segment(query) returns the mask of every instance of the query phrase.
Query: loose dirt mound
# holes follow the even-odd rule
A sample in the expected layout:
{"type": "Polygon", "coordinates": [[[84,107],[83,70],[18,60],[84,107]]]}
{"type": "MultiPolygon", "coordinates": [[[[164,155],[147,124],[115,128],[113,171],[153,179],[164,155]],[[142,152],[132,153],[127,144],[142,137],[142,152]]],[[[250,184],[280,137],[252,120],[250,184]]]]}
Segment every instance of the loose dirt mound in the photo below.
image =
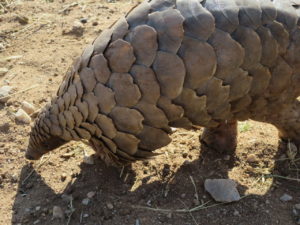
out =
{"type": "Polygon", "coordinates": [[[0,224],[69,224],[144,225],[161,224],[184,225],[196,224],[207,225],[225,224],[232,225],[283,224],[297,224],[300,213],[294,206],[300,202],[300,187],[298,175],[300,164],[299,156],[293,157],[284,153],[286,146],[278,146],[277,131],[270,125],[247,121],[239,124],[239,143],[235,157],[222,155],[200,146],[198,138],[202,131],[177,129],[172,136],[174,141],[167,147],[158,151],[163,153],[153,160],[135,163],[129,167],[119,169],[105,166],[100,160],[95,159],[92,165],[83,162],[83,153],[91,154],[92,150],[83,144],[71,143],[45,156],[39,161],[32,163],[25,160],[24,155],[27,144],[30,126],[15,121],[14,115],[24,100],[33,104],[36,109],[41,109],[56,91],[66,70],[74,58],[80,54],[84,46],[95,38],[103,29],[108,27],[121,15],[126,13],[137,2],[127,1],[106,2],[93,0],[73,2],[68,0],[51,0],[21,1],[0,0],[0,68],[5,68],[0,74],[0,87],[7,85],[13,87],[12,97],[4,104],[0,104],[0,224]],[[239,183],[238,188],[242,196],[248,196],[235,203],[217,205],[204,190],[204,179],[209,178],[228,178],[233,179],[239,183]],[[53,218],[53,206],[58,206],[61,210],[63,219],[53,218]],[[284,194],[292,195],[292,200],[285,202],[279,199],[284,194]]]}

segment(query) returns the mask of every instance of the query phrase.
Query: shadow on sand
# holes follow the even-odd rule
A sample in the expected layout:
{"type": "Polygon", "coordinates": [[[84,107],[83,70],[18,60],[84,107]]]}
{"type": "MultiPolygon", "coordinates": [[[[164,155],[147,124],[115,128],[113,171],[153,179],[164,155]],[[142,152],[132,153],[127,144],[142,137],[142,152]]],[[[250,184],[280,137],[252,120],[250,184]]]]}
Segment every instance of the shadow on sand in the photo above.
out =
{"type": "MultiPolygon", "coordinates": [[[[13,206],[12,219],[12,224],[54,224],[60,225],[64,224],[111,225],[147,225],[158,224],[181,225],[214,225],[218,224],[227,225],[267,225],[280,224],[284,225],[295,224],[295,217],[292,212],[292,208],[295,203],[299,203],[300,191],[299,183],[287,180],[274,180],[273,187],[264,195],[251,195],[237,202],[215,206],[190,213],[178,213],[164,212],[160,210],[154,211],[146,209],[136,208],[132,206],[150,206],[154,208],[172,209],[187,208],[192,208],[199,204],[209,201],[208,205],[216,204],[204,190],[203,185],[205,178],[226,178],[235,163],[233,160],[223,160],[224,156],[202,147],[200,158],[191,162],[183,164],[178,171],[170,176],[171,170],[166,166],[162,173],[162,177],[170,177],[172,178],[149,183],[150,177],[146,177],[135,191],[130,191],[136,178],[133,170],[129,167],[125,169],[129,176],[125,182],[124,177],[120,178],[120,170],[112,167],[108,167],[96,159],[95,165],[80,164],[81,172],[73,177],[74,178],[61,193],[56,193],[43,181],[43,177],[28,164],[21,170],[20,181],[13,206]],[[52,219],[52,212],[53,206],[60,206],[65,213],[65,219],[52,219]],[[294,197],[293,201],[282,203],[279,199],[283,193],[288,193],[294,197]],[[84,205],[82,201],[91,190],[96,191],[95,195],[88,204],[84,205]],[[190,176],[194,179],[199,197],[199,202],[196,201],[194,186],[191,181],[190,176]],[[72,205],[75,210],[68,221],[70,213],[70,194],[73,198],[72,205]],[[30,177],[26,179],[31,170],[33,172],[30,177]]],[[[274,171],[286,172],[283,164],[276,163],[274,171]]],[[[247,189],[239,184],[238,189],[242,196],[247,189]]],[[[279,157],[283,150],[281,146],[275,158],[279,157]]]]}

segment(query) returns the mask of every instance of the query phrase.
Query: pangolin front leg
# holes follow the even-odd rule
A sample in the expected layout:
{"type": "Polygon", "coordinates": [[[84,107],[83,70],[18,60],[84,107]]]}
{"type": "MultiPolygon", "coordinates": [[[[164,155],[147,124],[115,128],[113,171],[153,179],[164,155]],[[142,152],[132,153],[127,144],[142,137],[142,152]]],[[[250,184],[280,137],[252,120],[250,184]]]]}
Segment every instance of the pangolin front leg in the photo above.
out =
{"type": "Polygon", "coordinates": [[[210,148],[222,153],[228,153],[233,154],[236,148],[237,144],[237,121],[235,120],[233,121],[221,122],[219,126],[215,128],[205,128],[204,132],[200,138],[200,142],[210,148]]]}

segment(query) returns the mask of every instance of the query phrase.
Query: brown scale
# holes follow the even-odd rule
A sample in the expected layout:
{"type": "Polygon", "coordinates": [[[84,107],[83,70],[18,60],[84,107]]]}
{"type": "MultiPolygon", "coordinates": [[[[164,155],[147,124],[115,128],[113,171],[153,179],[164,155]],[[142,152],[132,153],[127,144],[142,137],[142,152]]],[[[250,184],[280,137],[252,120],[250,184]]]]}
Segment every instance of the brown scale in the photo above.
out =
{"type": "Polygon", "coordinates": [[[56,96],[38,117],[30,135],[29,147],[26,154],[27,158],[35,159],[71,140],[86,139],[105,162],[112,161],[117,164],[131,162],[135,160],[155,156],[154,150],[167,145],[171,140],[168,134],[171,126],[190,128],[196,126],[206,127],[201,141],[205,144],[220,151],[233,150],[236,146],[237,120],[253,119],[273,124],[279,129],[281,138],[290,139],[300,145],[300,105],[296,99],[300,94],[300,30],[297,26],[300,13],[288,1],[216,0],[199,1],[195,0],[153,0],[143,2],[98,36],[93,43],[87,46],[81,55],[68,70],[56,96]]]}

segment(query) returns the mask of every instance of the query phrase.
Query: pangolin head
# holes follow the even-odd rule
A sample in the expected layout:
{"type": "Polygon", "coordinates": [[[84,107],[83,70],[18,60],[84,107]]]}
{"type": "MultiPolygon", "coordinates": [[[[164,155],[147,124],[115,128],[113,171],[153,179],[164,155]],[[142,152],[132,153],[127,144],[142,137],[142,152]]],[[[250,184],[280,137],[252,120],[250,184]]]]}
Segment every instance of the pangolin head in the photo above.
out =
{"type": "Polygon", "coordinates": [[[66,143],[67,141],[62,139],[59,135],[59,129],[55,134],[55,125],[51,119],[50,114],[51,116],[50,109],[51,107],[48,105],[41,111],[31,129],[30,135],[29,142],[25,156],[27,159],[32,160],[37,160],[44,154],[66,143]]]}

